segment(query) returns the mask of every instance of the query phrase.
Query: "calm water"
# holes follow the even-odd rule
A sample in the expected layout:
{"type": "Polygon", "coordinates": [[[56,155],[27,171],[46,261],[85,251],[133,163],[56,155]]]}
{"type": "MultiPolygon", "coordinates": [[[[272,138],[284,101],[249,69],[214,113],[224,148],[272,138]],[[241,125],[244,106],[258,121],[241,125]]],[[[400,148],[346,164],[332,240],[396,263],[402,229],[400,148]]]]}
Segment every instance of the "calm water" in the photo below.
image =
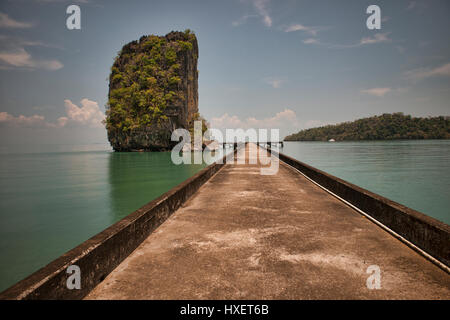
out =
{"type": "MultiPolygon", "coordinates": [[[[42,153],[14,154],[0,154],[0,291],[8,287],[127,215],[190,177],[206,165],[173,165],[169,152],[157,153],[116,153],[104,151],[89,151],[42,153]]],[[[85,151],[93,148],[78,148],[85,151]]]]}
{"type": "MultiPolygon", "coordinates": [[[[59,256],[175,186],[202,169],[205,165],[173,165],[169,153],[111,153],[108,147],[92,145],[80,147],[74,151],[66,146],[56,152],[46,152],[55,149],[53,145],[37,149],[27,149],[27,153],[11,153],[10,149],[0,150],[0,291],[25,277],[59,256]]],[[[286,142],[282,152],[346,180],[446,222],[450,224],[450,141],[430,141],[365,142],[326,143],[318,142],[286,142]]]]}
{"type": "Polygon", "coordinates": [[[351,142],[285,142],[284,147],[281,152],[345,180],[426,214],[450,225],[450,140],[434,140],[410,141],[402,140],[400,141],[351,142]]]}

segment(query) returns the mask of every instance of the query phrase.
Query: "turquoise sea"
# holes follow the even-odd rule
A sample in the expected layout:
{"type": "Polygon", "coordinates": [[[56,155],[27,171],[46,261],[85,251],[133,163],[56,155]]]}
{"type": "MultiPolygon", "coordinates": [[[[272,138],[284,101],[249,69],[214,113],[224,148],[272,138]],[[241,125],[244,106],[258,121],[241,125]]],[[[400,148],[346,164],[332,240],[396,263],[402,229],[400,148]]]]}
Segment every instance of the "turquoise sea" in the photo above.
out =
{"type": "Polygon", "coordinates": [[[195,165],[176,165],[172,163],[170,152],[152,153],[112,153],[108,147],[98,145],[77,147],[72,151],[66,146],[61,146],[62,151],[0,154],[0,290],[5,289],[61,255],[182,182],[204,168],[207,164],[195,165]]]}
{"type": "MultiPolygon", "coordinates": [[[[0,149],[0,290],[3,290],[127,215],[193,175],[207,165],[174,165],[171,161],[169,152],[157,153],[113,153],[108,146],[99,144],[86,146],[42,146],[25,150],[0,149]]],[[[286,142],[282,152],[339,177],[450,224],[450,141],[430,140],[425,141],[360,142],[286,142]]]]}
{"type": "Polygon", "coordinates": [[[399,140],[395,141],[331,142],[285,142],[281,152],[331,174],[402,204],[419,211],[446,223],[450,225],[450,140],[399,140]]]}

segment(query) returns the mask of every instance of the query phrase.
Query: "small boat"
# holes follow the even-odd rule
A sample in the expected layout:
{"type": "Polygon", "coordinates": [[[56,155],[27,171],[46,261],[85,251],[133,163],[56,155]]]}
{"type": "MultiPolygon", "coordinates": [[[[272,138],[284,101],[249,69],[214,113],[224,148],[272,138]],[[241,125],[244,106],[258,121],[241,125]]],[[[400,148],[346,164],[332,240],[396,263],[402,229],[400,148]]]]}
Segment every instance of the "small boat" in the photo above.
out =
{"type": "Polygon", "coordinates": [[[335,139],[329,139],[328,142],[335,142],[335,139]]]}

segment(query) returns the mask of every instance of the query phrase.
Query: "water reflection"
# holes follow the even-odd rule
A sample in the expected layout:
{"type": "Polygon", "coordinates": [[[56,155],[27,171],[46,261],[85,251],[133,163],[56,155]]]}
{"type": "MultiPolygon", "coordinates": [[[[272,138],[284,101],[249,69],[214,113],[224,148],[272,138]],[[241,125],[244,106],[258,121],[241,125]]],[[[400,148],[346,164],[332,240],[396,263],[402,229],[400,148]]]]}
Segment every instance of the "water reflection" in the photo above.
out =
{"type": "Polygon", "coordinates": [[[177,185],[190,177],[206,166],[206,163],[198,164],[185,164],[175,165],[171,160],[171,156],[170,152],[164,152],[122,153],[114,152],[109,155],[108,164],[108,169],[110,191],[109,195],[110,199],[110,215],[111,223],[114,223],[177,185]]]}
{"type": "Polygon", "coordinates": [[[20,280],[69,250],[96,234],[193,175],[206,165],[176,165],[172,163],[170,153],[117,153],[101,151],[78,152],[62,152],[18,154],[3,154],[0,163],[0,254],[0,291],[20,280]]]}

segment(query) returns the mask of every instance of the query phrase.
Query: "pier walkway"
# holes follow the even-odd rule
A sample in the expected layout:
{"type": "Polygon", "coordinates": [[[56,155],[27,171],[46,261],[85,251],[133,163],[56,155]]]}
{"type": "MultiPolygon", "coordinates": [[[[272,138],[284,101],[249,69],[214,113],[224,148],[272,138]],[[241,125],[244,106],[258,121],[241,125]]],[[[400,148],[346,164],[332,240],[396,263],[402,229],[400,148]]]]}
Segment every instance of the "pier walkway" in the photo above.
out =
{"type": "MultiPolygon", "coordinates": [[[[227,164],[196,192],[191,198],[157,229],[112,272],[84,298],[89,299],[450,299],[450,275],[359,213],[311,182],[291,167],[281,161],[277,175],[260,175],[260,164],[227,164]],[[369,289],[365,283],[370,275],[367,270],[370,265],[380,266],[381,274],[381,289],[369,289]]],[[[256,156],[248,144],[245,149],[238,150],[238,157],[246,153],[247,158],[256,156]]]]}

